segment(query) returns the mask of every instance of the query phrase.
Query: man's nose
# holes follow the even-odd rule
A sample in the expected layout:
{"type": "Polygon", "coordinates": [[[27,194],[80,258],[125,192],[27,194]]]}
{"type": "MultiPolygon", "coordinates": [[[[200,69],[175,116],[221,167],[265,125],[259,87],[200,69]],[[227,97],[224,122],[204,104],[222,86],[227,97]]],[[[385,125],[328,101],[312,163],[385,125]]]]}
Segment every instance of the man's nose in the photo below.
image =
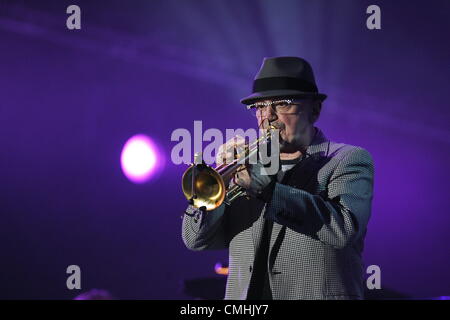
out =
{"type": "Polygon", "coordinates": [[[271,122],[272,122],[278,119],[278,117],[274,109],[275,108],[269,107],[268,108],[267,113],[267,117],[270,123],[271,122]]]}

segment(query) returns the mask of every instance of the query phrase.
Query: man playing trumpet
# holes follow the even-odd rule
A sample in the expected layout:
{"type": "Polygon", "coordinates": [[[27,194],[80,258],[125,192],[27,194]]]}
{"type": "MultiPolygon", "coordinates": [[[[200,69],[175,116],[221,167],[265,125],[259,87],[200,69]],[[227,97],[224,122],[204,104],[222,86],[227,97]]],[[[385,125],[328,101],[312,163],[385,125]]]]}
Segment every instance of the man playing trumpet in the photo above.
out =
{"type": "MultiPolygon", "coordinates": [[[[275,174],[264,174],[263,165],[259,163],[247,166],[232,176],[232,183],[242,187],[250,197],[239,197],[229,205],[223,204],[211,211],[200,210],[193,206],[189,206],[183,219],[182,236],[185,245],[191,250],[220,249],[229,248],[229,271],[225,299],[363,299],[363,270],[362,253],[367,224],[370,216],[373,187],[373,162],[369,153],[362,148],[330,141],[314,124],[318,120],[326,95],[318,92],[311,66],[303,59],[295,57],[275,57],[265,59],[254,81],[252,94],[241,100],[256,116],[260,128],[273,127],[279,129],[279,147],[280,171],[275,174]]],[[[220,159],[225,161],[230,150],[230,142],[224,146],[220,159]]]]}

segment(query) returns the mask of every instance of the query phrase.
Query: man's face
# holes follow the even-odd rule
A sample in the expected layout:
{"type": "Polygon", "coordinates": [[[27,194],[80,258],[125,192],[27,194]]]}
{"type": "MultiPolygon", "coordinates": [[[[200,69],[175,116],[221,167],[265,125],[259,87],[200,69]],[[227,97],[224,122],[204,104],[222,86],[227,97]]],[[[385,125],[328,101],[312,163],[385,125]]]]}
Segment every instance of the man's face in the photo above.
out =
{"type": "MultiPolygon", "coordinates": [[[[272,107],[268,106],[260,107],[256,114],[259,128],[268,128],[270,124],[280,130],[280,152],[287,152],[295,150],[300,146],[302,146],[305,137],[317,119],[318,115],[320,112],[320,103],[311,99],[292,99],[293,103],[290,104],[286,103],[272,104],[272,107]]],[[[257,102],[267,105],[275,101],[281,101],[284,99],[275,99],[273,100],[265,100],[257,102]]]]}

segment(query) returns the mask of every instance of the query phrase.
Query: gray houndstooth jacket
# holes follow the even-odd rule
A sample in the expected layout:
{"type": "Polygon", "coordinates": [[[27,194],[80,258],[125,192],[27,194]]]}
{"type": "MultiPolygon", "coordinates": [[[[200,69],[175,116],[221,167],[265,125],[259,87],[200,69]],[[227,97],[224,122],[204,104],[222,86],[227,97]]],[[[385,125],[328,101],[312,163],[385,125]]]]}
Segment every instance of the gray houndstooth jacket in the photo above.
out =
{"type": "Polygon", "coordinates": [[[274,222],[270,242],[268,262],[269,279],[273,299],[363,299],[363,264],[361,256],[367,223],[370,217],[373,185],[373,162],[369,153],[362,148],[328,141],[319,129],[301,161],[287,173],[281,183],[276,183],[271,201],[267,204],[257,199],[238,198],[230,207],[221,206],[215,210],[204,214],[192,207],[188,207],[187,212],[183,219],[182,236],[185,245],[191,250],[218,249],[229,248],[229,271],[225,299],[246,299],[256,252],[260,243],[264,219],[270,219],[274,222]]]}

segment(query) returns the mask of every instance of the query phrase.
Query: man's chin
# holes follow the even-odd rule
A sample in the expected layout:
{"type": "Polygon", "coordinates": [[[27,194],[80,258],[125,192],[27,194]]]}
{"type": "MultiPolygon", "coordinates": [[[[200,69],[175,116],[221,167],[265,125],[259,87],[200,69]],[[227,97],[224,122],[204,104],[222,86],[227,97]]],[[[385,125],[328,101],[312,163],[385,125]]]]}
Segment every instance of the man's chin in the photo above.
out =
{"type": "Polygon", "coordinates": [[[292,148],[290,144],[285,141],[281,141],[281,138],[280,140],[280,152],[287,152],[292,148]]]}
{"type": "Polygon", "coordinates": [[[290,153],[294,152],[298,150],[295,145],[295,144],[285,141],[280,138],[280,142],[279,140],[280,146],[280,152],[283,153],[290,153]]]}

